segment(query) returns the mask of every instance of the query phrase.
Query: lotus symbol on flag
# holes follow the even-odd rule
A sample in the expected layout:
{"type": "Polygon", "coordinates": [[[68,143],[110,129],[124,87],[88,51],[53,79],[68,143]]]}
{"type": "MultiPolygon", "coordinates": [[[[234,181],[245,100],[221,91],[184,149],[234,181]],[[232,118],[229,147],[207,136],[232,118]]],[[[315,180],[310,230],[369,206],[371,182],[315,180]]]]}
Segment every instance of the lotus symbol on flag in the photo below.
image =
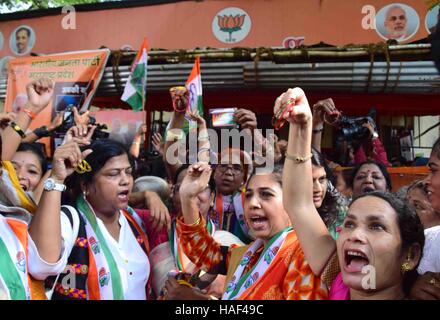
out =
{"type": "Polygon", "coordinates": [[[242,15],[238,14],[234,16],[232,14],[230,15],[225,15],[221,16],[219,15],[217,16],[218,20],[218,24],[220,28],[221,31],[229,33],[229,37],[228,42],[232,42],[236,40],[232,38],[232,34],[233,32],[241,30],[246,15],[242,15]]]}

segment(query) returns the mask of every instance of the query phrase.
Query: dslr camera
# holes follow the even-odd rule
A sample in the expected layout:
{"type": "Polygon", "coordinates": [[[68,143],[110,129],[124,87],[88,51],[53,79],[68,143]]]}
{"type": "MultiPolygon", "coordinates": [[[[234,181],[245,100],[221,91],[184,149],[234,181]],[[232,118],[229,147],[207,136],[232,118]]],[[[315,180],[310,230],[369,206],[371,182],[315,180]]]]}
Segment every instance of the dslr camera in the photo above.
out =
{"type": "Polygon", "coordinates": [[[366,138],[371,134],[368,128],[361,126],[366,123],[371,123],[375,127],[375,123],[372,117],[368,116],[360,117],[353,117],[341,116],[337,123],[340,130],[344,139],[348,141],[355,140],[362,140],[366,138]]]}
{"type": "MultiPolygon", "coordinates": [[[[75,125],[72,109],[75,105],[70,105],[65,108],[63,123],[56,130],[57,135],[64,136],[71,127],[75,125]]],[[[89,116],[89,124],[97,126],[93,134],[92,139],[93,140],[105,139],[109,137],[109,132],[103,130],[108,130],[107,125],[103,124],[96,124],[96,118],[89,116]]]]}

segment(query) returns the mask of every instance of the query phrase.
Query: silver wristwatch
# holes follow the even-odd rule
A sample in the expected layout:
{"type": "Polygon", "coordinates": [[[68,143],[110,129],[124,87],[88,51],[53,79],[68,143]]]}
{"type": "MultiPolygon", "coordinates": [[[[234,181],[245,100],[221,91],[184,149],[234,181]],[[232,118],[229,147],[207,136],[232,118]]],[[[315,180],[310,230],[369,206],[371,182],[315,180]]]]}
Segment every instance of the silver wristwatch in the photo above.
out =
{"type": "Polygon", "coordinates": [[[44,190],[51,191],[53,190],[63,192],[66,188],[66,186],[65,185],[60,183],[56,183],[54,179],[50,178],[48,178],[44,183],[44,190]]]}

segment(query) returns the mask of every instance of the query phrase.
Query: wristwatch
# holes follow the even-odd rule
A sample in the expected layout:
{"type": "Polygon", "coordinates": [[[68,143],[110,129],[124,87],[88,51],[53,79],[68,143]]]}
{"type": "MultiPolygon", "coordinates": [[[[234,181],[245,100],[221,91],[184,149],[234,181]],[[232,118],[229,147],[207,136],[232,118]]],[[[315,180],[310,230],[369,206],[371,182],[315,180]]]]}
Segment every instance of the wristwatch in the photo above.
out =
{"type": "Polygon", "coordinates": [[[44,190],[51,191],[53,190],[63,192],[66,188],[66,186],[65,185],[60,183],[56,183],[54,179],[50,178],[48,178],[44,183],[44,190]]]}

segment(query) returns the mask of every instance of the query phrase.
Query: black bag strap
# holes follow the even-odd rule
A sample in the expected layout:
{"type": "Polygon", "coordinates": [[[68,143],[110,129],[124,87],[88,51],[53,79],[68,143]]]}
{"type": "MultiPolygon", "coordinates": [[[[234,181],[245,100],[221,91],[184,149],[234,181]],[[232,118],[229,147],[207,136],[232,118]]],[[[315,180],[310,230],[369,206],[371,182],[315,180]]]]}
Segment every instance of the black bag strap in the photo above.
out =
{"type": "Polygon", "coordinates": [[[73,229],[73,219],[71,211],[66,207],[65,206],[61,206],[61,211],[67,216],[72,227],[73,229]]]}

